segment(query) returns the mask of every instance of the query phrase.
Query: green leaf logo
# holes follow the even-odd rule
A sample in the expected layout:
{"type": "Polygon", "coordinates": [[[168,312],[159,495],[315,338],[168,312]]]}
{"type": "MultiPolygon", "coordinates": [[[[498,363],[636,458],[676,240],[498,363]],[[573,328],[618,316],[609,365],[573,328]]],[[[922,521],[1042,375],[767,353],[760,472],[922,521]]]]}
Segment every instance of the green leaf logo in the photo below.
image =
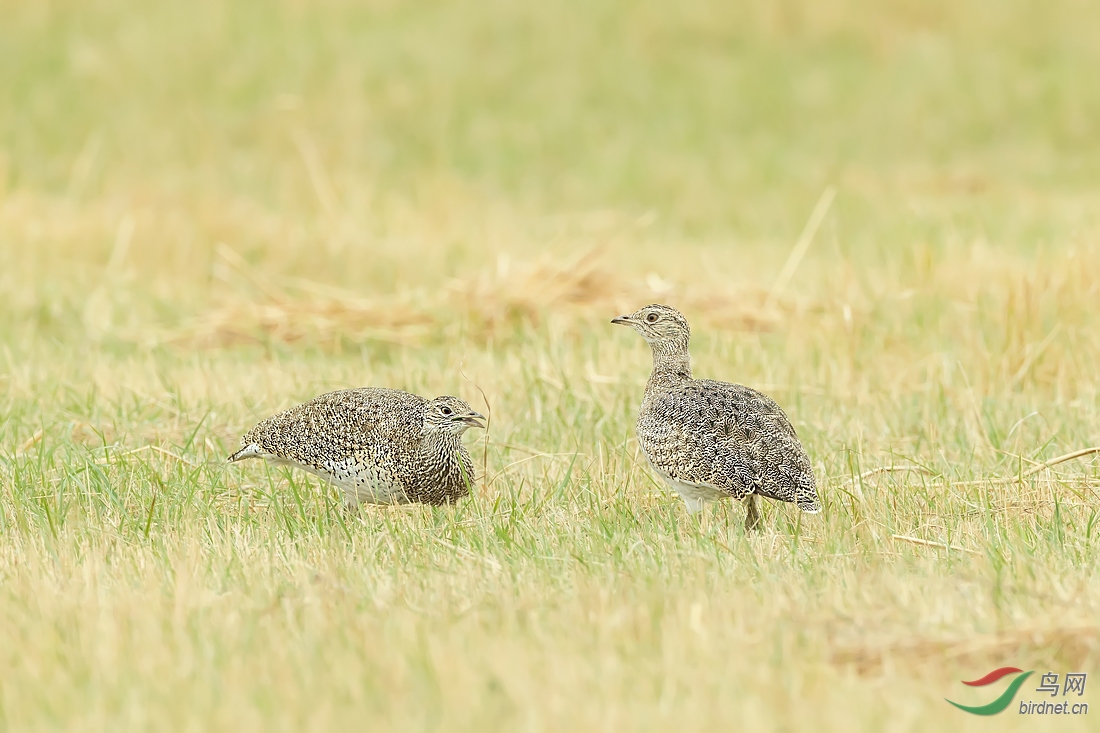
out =
{"type": "MultiPolygon", "coordinates": [[[[1013,680],[1006,690],[995,700],[985,705],[979,706],[966,706],[950,700],[945,700],[957,708],[969,713],[982,716],[988,716],[998,714],[1007,708],[1012,702],[1017,692],[1024,682],[1034,671],[1029,671],[1021,674],[1013,680]]],[[[984,686],[995,682],[1008,675],[1022,673],[1021,669],[1013,667],[1004,667],[991,672],[980,679],[963,683],[970,686],[984,686]]]]}

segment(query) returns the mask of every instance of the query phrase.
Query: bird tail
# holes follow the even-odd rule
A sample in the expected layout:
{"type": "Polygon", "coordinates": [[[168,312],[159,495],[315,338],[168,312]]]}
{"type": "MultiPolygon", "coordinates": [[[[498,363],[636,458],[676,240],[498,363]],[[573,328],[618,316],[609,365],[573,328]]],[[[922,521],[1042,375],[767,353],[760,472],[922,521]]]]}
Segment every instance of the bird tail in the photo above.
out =
{"type": "Polygon", "coordinates": [[[251,458],[261,457],[265,452],[256,444],[252,443],[245,446],[241,449],[228,457],[227,461],[231,463],[251,458]]]}
{"type": "Polygon", "coordinates": [[[808,514],[818,514],[822,511],[822,507],[818,497],[816,483],[811,475],[803,477],[795,498],[797,505],[802,512],[808,514]]]}
{"type": "Polygon", "coordinates": [[[822,510],[821,504],[815,495],[804,498],[800,498],[797,502],[798,507],[803,513],[810,514],[819,514],[822,510]]]}

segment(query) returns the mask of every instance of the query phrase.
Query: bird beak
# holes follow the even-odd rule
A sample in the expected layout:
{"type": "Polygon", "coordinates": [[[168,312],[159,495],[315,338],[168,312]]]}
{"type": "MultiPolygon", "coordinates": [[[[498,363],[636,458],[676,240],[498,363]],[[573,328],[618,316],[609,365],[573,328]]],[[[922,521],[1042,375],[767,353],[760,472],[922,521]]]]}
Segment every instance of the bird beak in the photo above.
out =
{"type": "Polygon", "coordinates": [[[470,426],[485,429],[485,417],[479,413],[475,412],[470,412],[457,419],[457,420],[470,426]]]}
{"type": "Polygon", "coordinates": [[[631,319],[629,315],[622,315],[611,320],[611,324],[624,325],[630,325],[631,319]]]}

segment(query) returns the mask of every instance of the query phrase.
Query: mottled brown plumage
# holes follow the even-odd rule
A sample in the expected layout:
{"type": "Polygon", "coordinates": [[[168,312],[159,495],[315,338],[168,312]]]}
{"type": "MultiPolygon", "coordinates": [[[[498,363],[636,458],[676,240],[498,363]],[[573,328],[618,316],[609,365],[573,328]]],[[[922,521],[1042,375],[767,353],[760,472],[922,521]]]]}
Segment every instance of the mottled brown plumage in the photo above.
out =
{"type": "Polygon", "coordinates": [[[693,380],[689,352],[690,327],[682,314],[669,306],[653,304],[611,322],[631,326],[650,343],[653,355],[653,371],[647,384],[636,426],[639,443],[650,464],[683,498],[690,512],[700,511],[705,501],[730,497],[747,501],[747,527],[753,528],[760,522],[754,500],[757,495],[796,504],[804,512],[817,513],[821,511],[810,461],[793,428],[782,409],[770,397],[745,386],[710,380],[693,380]]]}
{"type": "Polygon", "coordinates": [[[319,476],[341,488],[349,505],[364,503],[391,504],[416,503],[447,504],[467,494],[474,480],[474,464],[460,437],[470,427],[484,427],[483,417],[458,397],[442,396],[429,401],[411,393],[381,388],[359,388],[328,393],[262,421],[242,437],[242,449],[228,458],[230,462],[259,457],[275,464],[295,466],[319,476]]]}

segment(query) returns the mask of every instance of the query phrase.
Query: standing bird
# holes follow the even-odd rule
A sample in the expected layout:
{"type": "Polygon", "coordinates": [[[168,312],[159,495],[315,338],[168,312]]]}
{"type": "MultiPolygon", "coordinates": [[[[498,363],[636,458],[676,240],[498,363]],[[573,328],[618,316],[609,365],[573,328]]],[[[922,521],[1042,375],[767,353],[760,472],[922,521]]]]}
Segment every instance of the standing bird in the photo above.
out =
{"type": "Polygon", "coordinates": [[[681,495],[690,513],[700,512],[705,501],[730,497],[747,501],[746,529],[755,529],[761,520],[755,501],[756,495],[787,502],[795,502],[804,513],[817,514],[821,508],[809,459],[785,413],[770,397],[748,387],[718,381],[693,379],[689,351],[690,328],[685,317],[674,308],[654,303],[631,314],[614,318],[611,323],[632,326],[650,345],[653,356],[653,371],[647,384],[636,425],[639,443],[649,463],[660,476],[681,495]]]}
{"type": "Polygon", "coordinates": [[[260,457],[276,465],[289,465],[317,475],[343,490],[348,507],[363,503],[384,504],[424,503],[437,505],[451,502],[468,494],[474,479],[474,465],[460,438],[469,427],[485,428],[484,417],[463,401],[453,396],[440,396],[430,401],[417,395],[397,390],[370,387],[329,392],[260,422],[242,438],[242,448],[227,459],[231,462],[260,457]]]}

